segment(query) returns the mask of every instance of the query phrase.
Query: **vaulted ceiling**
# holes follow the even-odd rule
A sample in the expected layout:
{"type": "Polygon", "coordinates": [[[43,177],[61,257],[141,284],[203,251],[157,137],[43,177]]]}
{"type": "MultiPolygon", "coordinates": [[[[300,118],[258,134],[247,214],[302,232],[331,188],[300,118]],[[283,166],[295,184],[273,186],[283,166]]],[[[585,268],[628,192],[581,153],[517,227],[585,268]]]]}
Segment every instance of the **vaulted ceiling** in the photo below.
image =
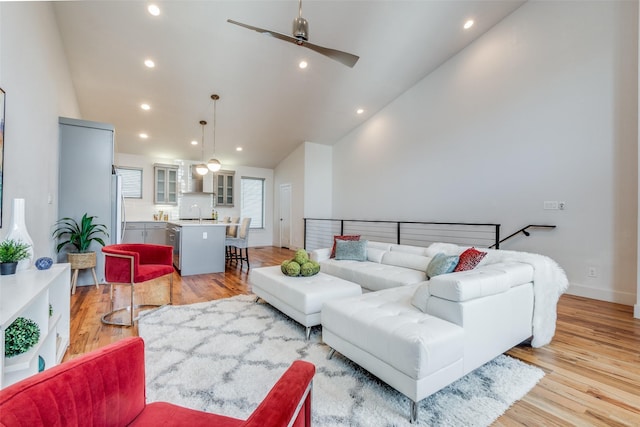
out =
{"type": "Polygon", "coordinates": [[[116,129],[116,148],[118,152],[144,155],[156,158],[201,160],[202,129],[198,122],[205,119],[204,158],[212,157],[214,138],[212,94],[220,94],[216,105],[215,156],[226,166],[239,165],[273,168],[303,141],[332,144],[384,107],[521,5],[521,0],[485,1],[448,0],[444,1],[359,0],[349,1],[304,0],[301,13],[309,23],[309,42],[355,54],[361,58],[354,67],[350,68],[310,50],[227,23],[230,19],[290,35],[293,18],[298,15],[298,2],[294,0],[226,1],[198,1],[180,0],[156,2],[161,14],[153,17],[146,9],[150,2],[124,0],[120,1],[81,1],[55,2],[54,7],[83,119],[112,123],[116,129]],[[146,68],[145,59],[153,59],[155,68],[146,68]],[[470,18],[475,24],[466,31],[463,26],[470,18]],[[301,60],[309,62],[306,70],[298,67],[301,60]],[[149,110],[140,109],[143,102],[150,106],[149,110]],[[365,111],[359,115],[355,112],[359,107],[365,111]]]}

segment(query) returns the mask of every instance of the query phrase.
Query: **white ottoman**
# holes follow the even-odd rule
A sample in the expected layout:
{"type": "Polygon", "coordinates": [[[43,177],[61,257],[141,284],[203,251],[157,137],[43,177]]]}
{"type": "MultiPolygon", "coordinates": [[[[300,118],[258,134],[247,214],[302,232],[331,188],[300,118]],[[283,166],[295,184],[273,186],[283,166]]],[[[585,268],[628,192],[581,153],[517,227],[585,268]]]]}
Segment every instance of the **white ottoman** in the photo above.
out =
{"type": "Polygon", "coordinates": [[[273,266],[253,269],[250,274],[249,281],[255,294],[285,314],[306,327],[306,338],[309,339],[311,327],[320,324],[320,313],[324,302],[362,294],[361,287],[356,284],[321,272],[313,276],[307,277],[290,277],[283,274],[280,266],[273,266]]]}

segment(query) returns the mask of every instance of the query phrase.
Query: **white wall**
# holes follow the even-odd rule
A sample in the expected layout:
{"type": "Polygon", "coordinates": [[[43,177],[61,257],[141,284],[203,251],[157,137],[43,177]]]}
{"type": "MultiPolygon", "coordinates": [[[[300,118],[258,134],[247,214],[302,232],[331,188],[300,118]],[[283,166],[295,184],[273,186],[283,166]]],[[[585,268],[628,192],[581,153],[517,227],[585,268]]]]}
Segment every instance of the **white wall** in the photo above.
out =
{"type": "MultiPolygon", "coordinates": [[[[155,158],[123,153],[116,153],[116,164],[121,167],[143,168],[143,188],[142,199],[125,198],[126,216],[128,221],[153,221],[153,214],[161,210],[169,215],[170,219],[175,219],[187,217],[198,217],[198,211],[189,209],[194,204],[199,204],[203,217],[210,217],[213,206],[213,195],[178,194],[178,206],[154,204],[154,163],[176,165],[180,168],[179,177],[181,184],[179,192],[187,189],[184,179],[189,164],[198,162],[155,158]]],[[[269,169],[239,166],[229,167],[223,169],[235,171],[234,207],[215,207],[221,218],[225,216],[240,217],[240,186],[242,177],[265,178],[265,228],[261,230],[252,229],[249,238],[249,246],[264,246],[273,244],[273,170],[269,169]]],[[[203,179],[209,180],[209,188],[213,188],[212,174],[208,173],[203,179]]]]}
{"type": "Polygon", "coordinates": [[[53,256],[55,252],[51,235],[52,225],[57,221],[58,166],[58,116],[80,118],[79,110],[66,59],[51,4],[43,2],[0,2],[0,87],[6,92],[4,156],[1,239],[8,234],[11,217],[12,198],[24,198],[26,202],[26,225],[34,243],[35,257],[53,256]]]}
{"type": "Polygon", "coordinates": [[[279,210],[280,202],[279,191],[281,184],[291,184],[291,220],[290,249],[302,248],[304,245],[304,223],[303,221],[305,209],[304,204],[305,197],[304,193],[305,171],[305,145],[301,144],[293,152],[277,165],[274,171],[274,215],[273,219],[274,241],[274,246],[281,246],[279,231],[279,210]]]}
{"type": "Polygon", "coordinates": [[[304,184],[304,217],[309,218],[331,218],[332,212],[332,146],[329,146],[305,141],[304,146],[305,177],[304,184]]]}
{"type": "Polygon", "coordinates": [[[503,224],[503,236],[531,223],[557,224],[556,231],[541,231],[509,241],[502,248],[544,253],[556,259],[568,272],[572,293],[628,304],[636,302],[636,254],[638,179],[638,111],[637,107],[638,21],[638,2],[528,2],[333,147],[333,216],[337,218],[358,218],[495,222],[503,224]],[[543,201],[566,201],[567,210],[543,211],[543,201]],[[597,268],[597,278],[586,277],[589,265],[597,268]]]}

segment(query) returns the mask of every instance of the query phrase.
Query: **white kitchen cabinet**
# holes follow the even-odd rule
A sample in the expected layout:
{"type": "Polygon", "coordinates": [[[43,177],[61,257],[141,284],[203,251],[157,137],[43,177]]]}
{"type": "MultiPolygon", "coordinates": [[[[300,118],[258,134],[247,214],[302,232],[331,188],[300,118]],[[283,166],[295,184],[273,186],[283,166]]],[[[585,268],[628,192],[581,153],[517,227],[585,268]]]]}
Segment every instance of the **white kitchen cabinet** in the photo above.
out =
{"type": "Polygon", "coordinates": [[[166,222],[126,222],[125,232],[121,243],[136,243],[159,244],[166,245],[166,222]]]}
{"type": "Polygon", "coordinates": [[[235,171],[223,171],[216,172],[215,177],[216,206],[233,207],[234,205],[234,181],[235,171]]]}
{"type": "Polygon", "coordinates": [[[154,203],[158,204],[177,205],[178,183],[178,166],[169,165],[155,164],[154,167],[154,182],[155,186],[154,195],[154,203]]]}
{"type": "Polygon", "coordinates": [[[43,358],[46,369],[60,363],[69,345],[70,327],[70,264],[55,264],[48,270],[29,269],[20,271],[13,275],[0,276],[0,349],[0,389],[37,373],[39,369],[39,357],[43,358]],[[11,357],[5,357],[5,330],[19,317],[28,318],[38,324],[40,331],[39,341],[25,353],[11,357]]]}

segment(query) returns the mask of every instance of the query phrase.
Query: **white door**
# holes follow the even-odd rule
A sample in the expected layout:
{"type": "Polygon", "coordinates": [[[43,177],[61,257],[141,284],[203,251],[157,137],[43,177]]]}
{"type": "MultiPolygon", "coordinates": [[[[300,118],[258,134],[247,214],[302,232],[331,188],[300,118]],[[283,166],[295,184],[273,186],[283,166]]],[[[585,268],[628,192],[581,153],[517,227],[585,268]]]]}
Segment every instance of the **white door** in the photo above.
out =
{"type": "Polygon", "coordinates": [[[280,247],[286,248],[290,248],[291,230],[291,184],[280,184],[280,196],[279,221],[280,247]]]}

